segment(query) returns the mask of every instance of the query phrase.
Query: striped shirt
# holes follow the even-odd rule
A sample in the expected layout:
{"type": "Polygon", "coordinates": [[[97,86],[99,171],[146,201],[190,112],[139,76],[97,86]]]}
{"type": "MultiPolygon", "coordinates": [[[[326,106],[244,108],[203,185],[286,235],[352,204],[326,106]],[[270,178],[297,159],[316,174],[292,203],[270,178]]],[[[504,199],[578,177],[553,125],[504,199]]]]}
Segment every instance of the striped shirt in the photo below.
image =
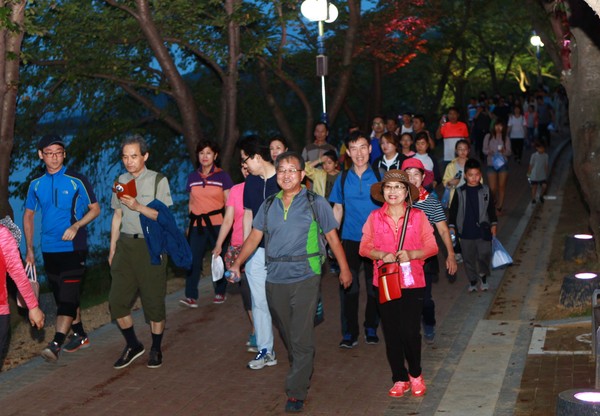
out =
{"type": "Polygon", "coordinates": [[[431,225],[435,225],[435,224],[446,220],[446,216],[439,200],[435,198],[428,194],[424,200],[420,200],[414,203],[414,207],[419,209],[423,211],[427,217],[431,225]]]}

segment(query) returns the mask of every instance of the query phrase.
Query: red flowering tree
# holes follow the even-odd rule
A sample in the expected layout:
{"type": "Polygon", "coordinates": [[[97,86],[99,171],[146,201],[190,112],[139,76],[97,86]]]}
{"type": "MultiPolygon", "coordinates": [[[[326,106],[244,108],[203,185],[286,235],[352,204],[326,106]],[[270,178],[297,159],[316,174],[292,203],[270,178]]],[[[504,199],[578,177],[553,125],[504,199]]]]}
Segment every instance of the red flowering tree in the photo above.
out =
{"type": "Polygon", "coordinates": [[[373,63],[373,83],[372,88],[374,113],[379,113],[381,109],[382,80],[384,75],[393,73],[407,65],[420,53],[426,52],[426,40],[423,36],[427,30],[438,21],[437,1],[409,0],[387,0],[381,2],[377,8],[363,16],[363,26],[359,36],[360,42],[355,51],[355,58],[362,59],[367,59],[373,63]]]}

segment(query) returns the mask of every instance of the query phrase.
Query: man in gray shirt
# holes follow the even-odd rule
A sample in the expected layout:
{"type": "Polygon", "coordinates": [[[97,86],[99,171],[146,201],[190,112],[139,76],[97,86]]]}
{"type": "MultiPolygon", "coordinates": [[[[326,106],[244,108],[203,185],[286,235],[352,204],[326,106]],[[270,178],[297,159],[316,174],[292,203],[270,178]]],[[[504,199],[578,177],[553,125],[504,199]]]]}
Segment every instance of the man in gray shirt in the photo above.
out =
{"type": "MultiPolygon", "coordinates": [[[[117,181],[121,184],[127,184],[135,180],[135,195],[119,192],[112,195],[111,206],[114,211],[112,220],[109,256],[108,260],[111,268],[112,281],[109,297],[109,303],[112,319],[116,320],[127,344],[121,356],[114,364],[115,369],[125,368],[145,352],[144,346],[138,340],[135,334],[131,312],[132,302],[139,292],[146,320],[150,324],[152,336],[152,345],[147,364],[148,368],[159,368],[162,364],[161,345],[166,316],[165,298],[166,294],[166,256],[160,256],[160,264],[152,264],[150,253],[145,240],[140,220],[140,216],[156,221],[158,217],[158,211],[147,206],[152,201],[156,199],[168,206],[173,204],[167,179],[161,174],[147,169],[145,164],[149,156],[147,145],[143,137],[136,135],[124,140],[121,147],[122,161],[127,173],[120,175],[117,181]]],[[[120,186],[117,191],[125,186],[120,186]]]]}
{"type": "Polygon", "coordinates": [[[275,165],[280,192],[265,200],[254,219],[252,231],[242,246],[240,254],[230,269],[232,282],[240,275],[240,266],[254,251],[264,236],[267,271],[266,291],[268,304],[288,351],[291,361],[286,381],[287,400],[285,409],[289,412],[301,411],[309,389],[315,351],[314,334],[314,318],[319,296],[321,265],[319,238],[321,229],[339,263],[340,269],[339,281],[342,286],[349,287],[352,277],[337,232],[337,223],[329,203],[323,198],[306,190],[301,184],[305,174],[304,169],[305,163],[301,156],[293,152],[285,152],[277,157],[275,165]]]}

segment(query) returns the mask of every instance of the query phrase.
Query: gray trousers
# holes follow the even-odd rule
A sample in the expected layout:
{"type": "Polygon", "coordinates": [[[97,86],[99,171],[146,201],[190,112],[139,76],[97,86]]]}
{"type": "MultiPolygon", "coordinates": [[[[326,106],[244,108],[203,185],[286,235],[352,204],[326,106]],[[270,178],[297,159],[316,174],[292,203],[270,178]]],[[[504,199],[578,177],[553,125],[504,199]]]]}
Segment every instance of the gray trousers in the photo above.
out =
{"type": "Polygon", "coordinates": [[[491,260],[491,241],[486,241],[482,239],[461,239],[460,242],[462,250],[462,256],[467,276],[471,284],[476,284],[481,275],[489,276],[491,272],[490,266],[491,260]]]}
{"type": "Polygon", "coordinates": [[[302,281],[290,284],[266,283],[266,293],[270,311],[274,322],[279,330],[282,339],[287,349],[290,366],[286,379],[286,392],[288,397],[300,400],[305,400],[307,395],[313,370],[313,364],[315,352],[314,329],[314,318],[319,296],[320,276],[315,276],[302,281]]]}

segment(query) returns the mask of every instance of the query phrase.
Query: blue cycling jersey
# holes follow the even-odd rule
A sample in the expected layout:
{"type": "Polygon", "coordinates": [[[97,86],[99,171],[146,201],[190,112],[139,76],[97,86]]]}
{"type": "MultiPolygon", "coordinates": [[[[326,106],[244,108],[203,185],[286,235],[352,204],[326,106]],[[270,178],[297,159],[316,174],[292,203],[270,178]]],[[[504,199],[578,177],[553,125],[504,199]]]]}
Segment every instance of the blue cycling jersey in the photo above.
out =
{"type": "Polygon", "coordinates": [[[53,174],[47,172],[36,178],[30,183],[24,208],[34,211],[40,210],[42,214],[42,227],[41,240],[42,252],[69,252],[83,250],[87,250],[87,231],[85,227],[81,227],[72,241],[63,241],[62,237],[66,229],[84,216],[89,209],[89,205],[98,202],[88,179],[83,176],[70,170],[63,166],[60,171],[53,174]]]}

